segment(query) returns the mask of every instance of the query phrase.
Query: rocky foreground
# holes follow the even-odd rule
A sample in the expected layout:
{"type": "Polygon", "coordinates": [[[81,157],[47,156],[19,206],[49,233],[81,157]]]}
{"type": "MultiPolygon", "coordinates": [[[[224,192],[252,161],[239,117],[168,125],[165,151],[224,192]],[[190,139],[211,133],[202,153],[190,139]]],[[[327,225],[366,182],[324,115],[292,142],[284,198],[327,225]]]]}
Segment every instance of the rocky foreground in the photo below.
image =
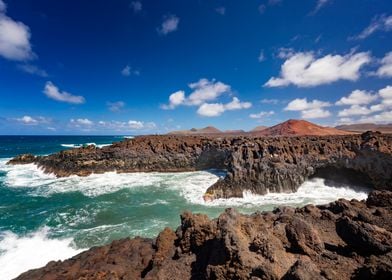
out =
{"type": "Polygon", "coordinates": [[[181,217],[181,225],[175,232],[168,228],[162,231],[156,239],[136,238],[115,241],[108,245],[91,249],[63,262],[50,262],[44,268],[28,271],[16,278],[20,280],[51,279],[194,279],[305,279],[313,280],[322,279],[392,279],[392,192],[382,191],[373,191],[366,201],[349,201],[342,199],[327,205],[319,206],[310,205],[300,208],[281,207],[271,212],[255,213],[251,215],[240,214],[232,209],[228,209],[216,219],[210,220],[206,215],[185,213],[181,217]]]}
{"type": "Polygon", "coordinates": [[[272,137],[250,136],[234,136],[228,137],[163,135],[159,136],[142,136],[126,140],[101,149],[92,146],[64,151],[48,156],[21,155],[11,160],[8,164],[18,164],[35,163],[47,173],[53,173],[59,177],[73,175],[86,176],[91,174],[111,171],[124,172],[179,172],[212,169],[227,169],[227,176],[210,187],[205,194],[205,199],[236,197],[242,197],[244,189],[260,195],[269,192],[295,192],[301,184],[310,177],[317,176],[349,184],[362,185],[376,189],[392,190],[392,135],[368,132],[361,135],[272,137]]]}

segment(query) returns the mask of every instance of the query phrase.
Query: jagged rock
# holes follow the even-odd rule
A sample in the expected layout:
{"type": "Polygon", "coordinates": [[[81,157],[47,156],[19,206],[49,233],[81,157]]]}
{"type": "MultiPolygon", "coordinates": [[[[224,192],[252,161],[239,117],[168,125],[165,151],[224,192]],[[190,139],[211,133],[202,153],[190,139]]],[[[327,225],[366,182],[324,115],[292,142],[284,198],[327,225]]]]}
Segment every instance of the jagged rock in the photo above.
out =
{"type": "Polygon", "coordinates": [[[228,209],[217,218],[212,220],[201,214],[184,213],[181,217],[181,224],[175,232],[167,228],[162,231],[155,240],[139,238],[117,240],[106,246],[93,248],[63,262],[51,262],[42,268],[28,271],[16,278],[17,280],[76,279],[214,279],[327,279],[331,280],[362,279],[392,279],[392,252],[388,251],[391,242],[392,226],[392,208],[384,205],[383,200],[389,200],[392,192],[379,192],[369,197],[377,197],[377,205],[369,205],[369,201],[343,200],[323,206],[308,206],[301,208],[282,208],[273,212],[256,213],[251,215],[240,214],[233,209],[228,209]],[[368,217],[366,223],[357,219],[362,215],[368,217]],[[383,213],[383,216],[376,215],[377,212],[383,213]]]}
{"type": "Polygon", "coordinates": [[[368,206],[375,206],[388,207],[392,207],[392,193],[385,194],[385,193],[378,191],[372,191],[374,192],[370,193],[368,198],[367,201],[368,206]]]}
{"type": "Polygon", "coordinates": [[[286,225],[286,233],[288,238],[291,243],[293,250],[309,255],[316,255],[321,253],[324,249],[324,245],[319,236],[317,230],[313,228],[310,224],[303,220],[299,218],[295,218],[286,225]]]}
{"type": "Polygon", "coordinates": [[[356,271],[353,278],[357,280],[388,280],[392,279],[392,255],[391,253],[384,256],[378,257],[380,256],[370,256],[370,258],[366,260],[365,264],[356,271]]]}
{"type": "Polygon", "coordinates": [[[15,157],[8,162],[8,164],[27,164],[34,163],[37,159],[37,157],[35,155],[31,154],[23,154],[15,157]]]}
{"type": "Polygon", "coordinates": [[[337,232],[342,239],[351,247],[360,252],[367,255],[378,254],[384,254],[392,250],[392,233],[383,228],[364,222],[351,220],[349,217],[343,217],[337,221],[336,228],[337,232]]]}
{"type": "Polygon", "coordinates": [[[299,259],[290,269],[284,276],[281,280],[326,280],[326,278],[322,276],[320,271],[317,267],[311,260],[307,259],[299,259]]]}
{"type": "Polygon", "coordinates": [[[81,176],[112,171],[123,172],[171,172],[213,169],[227,169],[227,176],[210,187],[206,192],[205,199],[209,200],[217,198],[242,197],[245,190],[258,194],[264,194],[268,192],[294,192],[308,178],[314,176],[328,177],[325,179],[382,189],[392,190],[392,135],[385,135],[377,133],[367,133],[360,135],[288,137],[274,137],[230,136],[221,137],[164,135],[166,136],[143,136],[130,139],[103,148],[85,147],[60,152],[52,155],[36,157],[29,155],[19,156],[8,162],[10,164],[35,163],[47,173],[53,173],[60,177],[75,174],[81,176]]]}

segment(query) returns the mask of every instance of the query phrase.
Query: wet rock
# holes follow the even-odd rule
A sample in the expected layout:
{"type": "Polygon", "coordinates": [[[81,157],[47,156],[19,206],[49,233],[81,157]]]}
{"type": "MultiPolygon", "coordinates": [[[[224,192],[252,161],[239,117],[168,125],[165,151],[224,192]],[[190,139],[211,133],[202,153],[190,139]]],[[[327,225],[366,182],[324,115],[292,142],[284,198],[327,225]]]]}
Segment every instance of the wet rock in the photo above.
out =
{"type": "Polygon", "coordinates": [[[35,162],[37,158],[37,157],[32,154],[23,154],[15,157],[9,161],[8,162],[7,164],[11,165],[14,164],[30,164],[35,162]]]}
{"type": "Polygon", "coordinates": [[[116,171],[121,173],[132,172],[172,172],[214,169],[227,169],[227,176],[210,187],[204,197],[208,201],[218,198],[242,197],[244,190],[259,194],[265,194],[269,192],[294,192],[306,180],[314,175],[347,184],[354,183],[377,189],[392,189],[392,136],[374,133],[366,133],[362,135],[283,137],[228,136],[223,137],[160,135],[141,136],[101,148],[90,146],[64,151],[51,155],[39,157],[24,155],[12,159],[9,164],[35,163],[47,173],[52,173],[60,177],[74,175],[87,176],[93,173],[116,171]]]}
{"type": "MultiPolygon", "coordinates": [[[[387,206],[368,206],[365,201],[350,201],[342,200],[327,206],[307,206],[299,209],[287,208],[286,210],[248,215],[241,214],[233,209],[228,209],[217,218],[211,220],[205,215],[186,212],[181,217],[181,224],[175,232],[168,228],[164,229],[155,240],[139,238],[117,240],[108,245],[93,248],[62,262],[51,262],[42,268],[28,271],[20,275],[16,280],[91,279],[171,279],[299,279],[303,280],[314,279],[346,280],[351,279],[391,279],[392,271],[392,252],[390,251],[392,239],[392,208],[387,206]],[[334,215],[328,208],[334,205],[344,206],[342,211],[336,211],[334,215]],[[359,213],[367,217],[367,222],[355,220],[359,213]],[[381,216],[374,213],[384,213],[381,216]]],[[[377,197],[377,205],[385,205],[391,194],[389,191],[370,195],[377,197]]]]}
{"type": "Polygon", "coordinates": [[[370,206],[390,207],[392,207],[392,191],[391,193],[387,193],[379,191],[372,191],[374,192],[370,193],[367,199],[367,205],[370,206]]]}

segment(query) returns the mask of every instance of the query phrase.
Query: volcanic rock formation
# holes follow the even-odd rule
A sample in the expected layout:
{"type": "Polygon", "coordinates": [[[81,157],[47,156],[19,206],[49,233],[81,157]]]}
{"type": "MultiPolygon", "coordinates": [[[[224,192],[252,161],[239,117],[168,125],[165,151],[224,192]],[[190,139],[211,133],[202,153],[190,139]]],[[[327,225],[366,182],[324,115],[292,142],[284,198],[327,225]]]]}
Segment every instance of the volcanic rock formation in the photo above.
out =
{"type": "Polygon", "coordinates": [[[48,156],[21,155],[11,160],[9,164],[35,163],[47,173],[53,173],[59,177],[73,175],[86,176],[93,173],[101,173],[110,171],[125,172],[178,172],[213,169],[227,169],[227,176],[216,183],[207,190],[205,198],[209,199],[235,197],[242,197],[244,189],[257,194],[264,194],[268,192],[294,192],[308,178],[315,175],[338,181],[347,177],[354,181],[369,187],[392,190],[392,135],[385,135],[369,132],[361,135],[333,136],[281,137],[217,137],[195,136],[143,136],[130,139],[102,148],[92,146],[64,151],[48,156]],[[343,178],[329,178],[336,174],[343,178]]]}
{"type": "Polygon", "coordinates": [[[154,239],[138,238],[117,240],[103,247],[95,247],[63,262],[50,262],[43,268],[28,271],[19,276],[17,280],[74,279],[220,279],[337,279],[341,280],[350,279],[392,279],[392,192],[376,191],[370,194],[366,202],[354,200],[350,201],[342,199],[324,206],[308,205],[302,208],[280,207],[271,212],[255,213],[251,215],[240,214],[232,209],[228,209],[216,219],[210,220],[206,215],[185,213],[181,217],[181,225],[175,232],[167,227],[154,239]]]}
{"type": "Polygon", "coordinates": [[[337,129],[338,128],[325,127],[303,120],[297,120],[291,119],[289,120],[274,126],[261,130],[262,131],[253,132],[254,135],[263,136],[316,136],[337,135],[348,135],[354,133],[346,131],[337,129]]]}

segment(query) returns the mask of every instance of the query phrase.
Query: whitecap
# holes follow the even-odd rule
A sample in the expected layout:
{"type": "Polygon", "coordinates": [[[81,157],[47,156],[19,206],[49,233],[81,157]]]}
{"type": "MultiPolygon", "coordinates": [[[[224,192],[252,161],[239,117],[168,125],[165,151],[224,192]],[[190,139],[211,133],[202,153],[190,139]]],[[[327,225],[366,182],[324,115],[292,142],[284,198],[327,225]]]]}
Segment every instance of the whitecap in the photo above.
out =
{"type": "Polygon", "coordinates": [[[325,204],[336,200],[340,198],[361,200],[366,199],[369,191],[368,189],[358,188],[350,186],[334,186],[326,185],[325,179],[319,178],[313,178],[303,183],[296,192],[290,193],[268,193],[265,195],[260,195],[254,194],[249,191],[243,191],[243,198],[217,199],[211,202],[201,202],[205,205],[218,206],[230,206],[255,207],[266,206],[267,208],[271,208],[282,205],[297,206],[301,206],[307,204],[325,204]]]}
{"type": "Polygon", "coordinates": [[[72,248],[72,239],[50,239],[48,236],[48,228],[43,228],[27,236],[19,236],[12,232],[9,231],[0,233],[0,279],[6,280],[11,279],[28,270],[41,267],[45,265],[50,261],[55,260],[64,260],[81,252],[82,250],[72,248]]]}
{"type": "Polygon", "coordinates": [[[59,144],[63,147],[70,148],[78,148],[91,145],[95,146],[99,148],[100,148],[112,145],[112,143],[98,144],[92,142],[92,143],[75,144],[59,144]]]}
{"type": "MultiPolygon", "coordinates": [[[[0,164],[0,170],[6,171],[4,182],[9,187],[27,187],[34,188],[33,195],[45,196],[49,196],[55,193],[73,192],[78,191],[87,196],[97,196],[118,191],[122,189],[130,188],[147,187],[163,188],[173,190],[192,204],[222,207],[238,206],[245,207],[252,207],[280,205],[303,205],[309,203],[318,204],[322,204],[330,202],[340,198],[353,199],[365,199],[369,190],[359,189],[349,186],[339,186],[327,185],[324,179],[316,178],[307,181],[300,186],[297,192],[291,193],[269,193],[265,195],[261,195],[253,194],[248,191],[244,191],[242,198],[218,199],[211,202],[204,202],[203,196],[207,189],[225,175],[225,172],[207,171],[173,173],[157,173],[159,172],[145,173],[141,172],[135,173],[123,173],[109,172],[102,174],[94,174],[85,177],[73,176],[62,178],[57,178],[53,175],[45,174],[33,164],[9,166],[0,164]]],[[[151,204],[160,204],[159,200],[154,202],[145,202],[151,204]]]]}
{"type": "Polygon", "coordinates": [[[140,172],[136,173],[124,173],[108,172],[101,174],[94,174],[84,177],[74,175],[69,177],[57,178],[52,174],[46,174],[34,164],[18,165],[0,165],[0,170],[5,171],[4,183],[8,187],[18,188],[23,187],[32,189],[30,195],[49,196],[56,193],[74,192],[78,191],[87,196],[92,196],[92,197],[115,192],[124,189],[143,187],[172,188],[176,189],[188,199],[191,200],[193,196],[198,194],[199,190],[193,190],[189,188],[181,188],[182,184],[190,186],[198,187],[203,189],[207,188],[218,180],[218,176],[206,171],[175,173],[161,173],[157,172],[147,173],[140,172]]]}

